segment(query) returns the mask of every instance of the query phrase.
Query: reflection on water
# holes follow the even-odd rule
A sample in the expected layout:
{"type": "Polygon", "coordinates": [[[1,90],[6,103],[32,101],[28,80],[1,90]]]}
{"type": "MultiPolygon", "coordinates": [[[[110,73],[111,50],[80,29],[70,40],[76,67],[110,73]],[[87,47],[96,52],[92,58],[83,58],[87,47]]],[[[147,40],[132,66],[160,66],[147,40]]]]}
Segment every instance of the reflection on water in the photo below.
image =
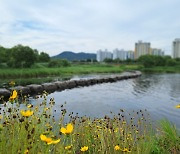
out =
{"type": "MultiPolygon", "coordinates": [[[[124,109],[126,111],[131,112],[134,110],[147,109],[151,116],[153,120],[158,120],[164,118],[168,119],[174,123],[180,128],[180,110],[175,108],[175,104],[176,105],[180,103],[180,74],[145,74],[138,78],[120,81],[115,83],[106,83],[98,85],[88,86],[90,87],[75,88],[70,90],[66,90],[61,92],[55,92],[50,94],[49,98],[54,97],[56,104],[56,108],[60,108],[61,105],[65,102],[67,102],[66,107],[67,111],[76,113],[77,111],[81,116],[85,115],[93,117],[101,117],[105,115],[110,113],[111,110],[114,113],[118,113],[120,109],[124,109]]],[[[58,115],[61,112],[57,110],[56,114],[58,115]]]]}

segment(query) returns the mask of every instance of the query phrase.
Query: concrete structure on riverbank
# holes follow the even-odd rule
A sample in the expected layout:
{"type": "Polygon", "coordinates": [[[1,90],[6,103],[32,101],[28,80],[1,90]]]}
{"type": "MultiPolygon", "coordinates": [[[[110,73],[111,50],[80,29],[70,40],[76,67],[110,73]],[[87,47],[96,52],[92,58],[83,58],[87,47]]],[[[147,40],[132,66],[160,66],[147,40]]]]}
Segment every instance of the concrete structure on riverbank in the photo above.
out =
{"type": "Polygon", "coordinates": [[[172,52],[173,50],[172,54],[172,57],[175,58],[180,58],[180,38],[176,39],[173,41],[172,49],[173,47],[172,52]]]}
{"type": "Polygon", "coordinates": [[[62,81],[58,81],[54,82],[41,84],[42,85],[33,84],[25,86],[19,86],[7,89],[5,88],[0,89],[0,98],[3,97],[4,97],[8,98],[10,95],[12,90],[17,90],[19,94],[24,95],[38,95],[43,93],[43,91],[50,93],[57,91],[61,91],[67,89],[71,89],[77,87],[91,86],[92,85],[111,82],[116,82],[120,80],[130,79],[131,78],[135,78],[141,76],[141,72],[139,71],[133,71],[129,72],[125,72],[119,75],[109,76],[111,77],[97,78],[86,79],[76,80],[62,81]]]}
{"type": "Polygon", "coordinates": [[[138,59],[140,56],[150,54],[151,52],[151,44],[148,42],[137,41],[139,42],[137,43],[135,43],[135,59],[138,59]]]}

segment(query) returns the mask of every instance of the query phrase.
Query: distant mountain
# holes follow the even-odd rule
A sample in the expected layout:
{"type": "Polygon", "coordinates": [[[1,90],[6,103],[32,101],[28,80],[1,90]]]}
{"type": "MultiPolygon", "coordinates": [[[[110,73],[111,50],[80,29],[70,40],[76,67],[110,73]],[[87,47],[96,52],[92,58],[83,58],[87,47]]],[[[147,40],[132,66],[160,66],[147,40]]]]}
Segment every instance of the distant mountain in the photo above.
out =
{"type": "Polygon", "coordinates": [[[80,60],[95,59],[96,59],[96,54],[92,53],[83,53],[85,52],[76,53],[69,51],[65,51],[57,55],[52,57],[53,58],[66,59],[70,61],[77,60],[79,61],[80,60]]]}

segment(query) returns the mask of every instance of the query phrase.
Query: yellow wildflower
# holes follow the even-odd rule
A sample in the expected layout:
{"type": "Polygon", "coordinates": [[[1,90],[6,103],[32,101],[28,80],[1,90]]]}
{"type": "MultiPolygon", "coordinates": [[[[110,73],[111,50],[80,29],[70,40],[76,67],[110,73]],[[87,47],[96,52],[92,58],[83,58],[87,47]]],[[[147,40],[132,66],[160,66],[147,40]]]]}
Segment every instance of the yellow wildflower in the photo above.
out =
{"type": "Polygon", "coordinates": [[[52,138],[49,138],[42,134],[41,133],[40,138],[41,140],[45,142],[49,145],[52,144],[56,144],[60,142],[60,139],[56,140],[52,140],[52,138]]]}
{"type": "Polygon", "coordinates": [[[32,108],[34,106],[32,104],[28,104],[27,106],[28,108],[32,108]]]}
{"type": "Polygon", "coordinates": [[[44,111],[46,111],[50,108],[45,107],[47,108],[44,108],[44,111]]]}
{"type": "Polygon", "coordinates": [[[24,154],[28,154],[29,152],[29,150],[28,149],[24,151],[24,154]]]}
{"type": "Polygon", "coordinates": [[[125,148],[121,151],[126,152],[132,152],[126,148],[125,148]]]}
{"type": "Polygon", "coordinates": [[[9,99],[11,101],[15,100],[17,97],[17,91],[15,90],[13,90],[12,94],[9,99]]]}
{"type": "Polygon", "coordinates": [[[126,124],[126,121],[123,120],[122,124],[126,124]]]}
{"type": "Polygon", "coordinates": [[[114,150],[118,151],[119,149],[120,151],[120,146],[118,145],[117,144],[114,148],[114,150]]]}
{"type": "Polygon", "coordinates": [[[9,84],[10,86],[14,86],[15,84],[15,82],[14,81],[10,81],[9,84]]]}
{"type": "Polygon", "coordinates": [[[118,128],[117,127],[114,131],[116,134],[118,132],[118,128]]]}
{"type": "Polygon", "coordinates": [[[0,120],[4,118],[2,117],[4,116],[0,115],[0,120]]]}
{"type": "Polygon", "coordinates": [[[60,132],[64,134],[68,134],[72,133],[73,129],[73,126],[70,122],[65,129],[63,126],[60,130],[60,132]]]}
{"type": "Polygon", "coordinates": [[[32,115],[33,113],[33,111],[27,110],[28,111],[21,110],[21,115],[25,117],[28,117],[32,115]]]}
{"type": "Polygon", "coordinates": [[[65,146],[65,150],[70,150],[72,147],[72,145],[68,146],[65,146]]]}
{"type": "Polygon", "coordinates": [[[85,147],[81,147],[80,151],[84,152],[88,150],[88,146],[83,146],[85,147]]]}
{"type": "Polygon", "coordinates": [[[174,107],[179,108],[180,108],[180,104],[179,104],[174,107]]]}

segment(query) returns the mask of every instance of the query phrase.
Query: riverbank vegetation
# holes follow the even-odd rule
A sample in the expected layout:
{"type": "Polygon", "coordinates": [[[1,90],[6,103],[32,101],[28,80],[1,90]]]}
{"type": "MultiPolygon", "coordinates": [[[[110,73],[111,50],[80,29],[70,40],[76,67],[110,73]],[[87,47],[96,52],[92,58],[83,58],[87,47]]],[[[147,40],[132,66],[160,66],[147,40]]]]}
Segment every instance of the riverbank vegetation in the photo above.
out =
{"type": "Polygon", "coordinates": [[[34,68],[10,69],[12,68],[0,69],[0,78],[14,78],[33,77],[37,77],[56,76],[67,75],[84,74],[103,73],[120,73],[124,71],[124,70],[128,70],[137,69],[138,67],[138,65],[118,65],[100,64],[75,64],[71,66],[65,67],[58,67],[50,68],[43,64],[42,64],[35,68],[34,68]]]}
{"type": "Polygon", "coordinates": [[[64,76],[68,76],[81,74],[110,73],[120,73],[124,71],[137,70],[143,71],[146,72],[154,72],[179,73],[180,71],[180,65],[172,66],[165,66],[167,67],[161,66],[149,67],[145,67],[141,64],[108,64],[104,63],[102,64],[94,63],[96,64],[87,63],[75,64],[71,64],[71,66],[61,67],[50,67],[46,66],[49,64],[45,63],[37,63],[31,68],[5,68],[0,68],[0,77],[1,79],[6,78],[6,79],[21,78],[43,77],[58,76],[62,77],[64,76]]]}
{"type": "Polygon", "coordinates": [[[111,60],[113,59],[105,59],[103,63],[99,63],[94,60],[89,59],[80,61],[75,61],[71,62],[63,59],[50,59],[48,53],[40,52],[27,46],[18,45],[11,48],[6,48],[0,47],[0,79],[4,79],[0,81],[0,87],[2,87],[2,84],[7,84],[9,80],[15,80],[16,83],[24,84],[39,83],[38,81],[52,81],[53,77],[62,78],[71,77],[72,75],[85,74],[108,73],[120,73],[124,71],[139,70],[143,72],[168,73],[180,73],[180,58],[173,59],[169,56],[161,56],[145,55],[140,57],[139,59],[135,60],[128,59],[123,61],[119,59],[111,60]],[[30,81],[27,82],[28,78],[34,78],[30,81]],[[35,77],[37,78],[37,82],[34,82],[35,77]],[[48,79],[41,79],[44,78],[48,77],[48,79]]]}
{"type": "Polygon", "coordinates": [[[124,71],[139,70],[143,72],[152,73],[180,73],[180,65],[164,67],[165,66],[159,66],[147,68],[140,64],[89,64],[85,63],[77,64],[72,64],[70,65],[72,66],[51,68],[47,67],[48,63],[37,63],[31,68],[25,68],[19,69],[21,68],[13,68],[0,69],[0,87],[8,87],[9,82],[13,80],[18,85],[37,84],[41,84],[45,82],[49,82],[53,81],[70,79],[73,75],[78,75],[106,73],[121,73],[124,71]]]}
{"type": "Polygon", "coordinates": [[[30,68],[34,63],[41,62],[49,62],[50,60],[50,58],[48,54],[44,52],[40,52],[39,54],[38,50],[30,48],[29,46],[18,45],[11,48],[5,48],[1,46],[0,47],[0,67],[4,67],[3,66],[11,68],[30,68]]]}
{"type": "Polygon", "coordinates": [[[59,108],[54,108],[55,103],[53,99],[47,100],[47,93],[44,93],[41,97],[41,103],[30,104],[27,97],[23,98],[19,105],[18,94],[14,90],[8,102],[4,101],[0,111],[0,152],[10,154],[17,153],[23,153],[27,154],[32,153],[44,153],[42,154],[51,153],[90,153],[132,153],[173,153],[175,154],[180,152],[180,135],[177,129],[166,120],[161,121],[156,125],[151,123],[148,112],[145,110],[134,111],[130,114],[120,108],[119,114],[115,115],[106,116],[103,118],[99,118],[79,117],[78,113],[66,113],[65,104],[60,106],[59,108]]]}

